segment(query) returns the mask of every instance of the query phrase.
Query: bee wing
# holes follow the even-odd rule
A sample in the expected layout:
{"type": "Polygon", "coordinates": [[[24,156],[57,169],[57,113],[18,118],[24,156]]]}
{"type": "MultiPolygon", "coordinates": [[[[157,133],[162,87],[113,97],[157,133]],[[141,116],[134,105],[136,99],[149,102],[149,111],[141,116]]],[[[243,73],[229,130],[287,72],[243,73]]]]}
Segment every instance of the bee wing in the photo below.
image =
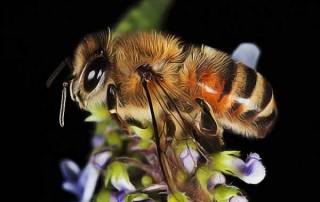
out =
{"type": "Polygon", "coordinates": [[[144,86],[151,114],[158,154],[159,162],[170,192],[180,191],[193,194],[197,197],[205,197],[200,201],[206,201],[207,194],[203,192],[199,184],[197,183],[196,178],[192,177],[197,167],[203,160],[207,160],[206,155],[215,150],[220,149],[221,145],[220,137],[222,130],[217,124],[213,116],[211,108],[204,100],[198,99],[194,102],[194,108],[191,110],[194,117],[187,117],[187,115],[180,110],[178,102],[175,102],[169,92],[172,93],[164,84],[157,81],[147,84],[145,81],[144,86]],[[187,180],[177,177],[181,170],[185,170],[188,175],[187,180]],[[177,147],[178,149],[181,142],[184,142],[183,152],[179,153],[175,152],[177,147]],[[155,114],[161,114],[163,119],[157,121],[155,114]],[[187,144],[191,141],[197,147],[195,148],[187,144]]]}
{"type": "Polygon", "coordinates": [[[165,179],[169,186],[170,191],[175,190],[179,187],[176,177],[179,170],[184,169],[187,173],[192,174],[201,160],[206,160],[206,155],[221,148],[221,143],[220,139],[222,130],[217,124],[213,116],[210,106],[204,100],[198,99],[194,102],[193,109],[191,110],[193,115],[184,113],[180,110],[179,103],[174,101],[169,92],[172,92],[165,85],[165,84],[158,81],[143,83],[151,114],[153,127],[160,163],[165,179]],[[188,162],[182,162],[181,158],[182,154],[177,154],[176,149],[180,144],[182,142],[186,143],[185,152],[187,154],[192,154],[188,156],[188,162]],[[155,114],[159,115],[163,118],[161,120],[157,120],[155,114]],[[191,142],[196,148],[189,146],[187,142],[191,142]],[[195,150],[199,154],[193,155],[195,150]]]}
{"type": "Polygon", "coordinates": [[[257,65],[260,54],[260,50],[255,44],[251,43],[242,43],[233,51],[232,55],[232,59],[235,59],[233,60],[238,61],[249,67],[253,69],[257,69],[257,65]]]}

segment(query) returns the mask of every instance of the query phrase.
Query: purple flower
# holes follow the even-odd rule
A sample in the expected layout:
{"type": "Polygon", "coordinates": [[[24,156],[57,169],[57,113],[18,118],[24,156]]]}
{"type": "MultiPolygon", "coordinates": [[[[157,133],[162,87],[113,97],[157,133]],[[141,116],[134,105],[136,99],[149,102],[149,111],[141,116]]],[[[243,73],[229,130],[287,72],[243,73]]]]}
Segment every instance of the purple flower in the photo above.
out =
{"type": "Polygon", "coordinates": [[[261,162],[261,160],[260,156],[256,153],[252,153],[247,157],[245,162],[241,161],[236,161],[236,164],[240,172],[241,173],[242,173],[241,179],[249,184],[257,184],[261,182],[264,178],[266,174],[265,168],[261,162]]]}
{"type": "Polygon", "coordinates": [[[266,174],[265,168],[262,163],[261,160],[260,156],[256,153],[252,153],[247,157],[245,162],[241,159],[239,158],[240,154],[240,152],[236,151],[224,151],[213,155],[213,167],[217,170],[237,177],[249,184],[257,184],[261,182],[264,178],[266,174]]]}
{"type": "Polygon", "coordinates": [[[100,175],[101,169],[106,165],[109,160],[111,156],[111,152],[108,150],[104,150],[94,154],[88,163],[82,171],[80,169],[77,164],[70,160],[63,160],[60,164],[61,171],[65,180],[62,185],[63,189],[77,196],[80,202],[89,202],[93,195],[96,185],[98,179],[100,175]]]}
{"type": "Polygon", "coordinates": [[[220,172],[214,172],[210,177],[208,181],[208,190],[213,190],[215,186],[221,184],[225,184],[226,182],[225,176],[220,172]]]}
{"type": "Polygon", "coordinates": [[[91,158],[91,160],[93,164],[96,168],[101,169],[101,170],[105,168],[107,163],[108,163],[111,158],[112,154],[112,153],[109,149],[105,149],[99,152],[94,154],[91,158]]]}
{"type": "Polygon", "coordinates": [[[258,47],[255,44],[251,43],[241,43],[234,51],[232,55],[232,58],[237,61],[238,61],[251,68],[256,69],[257,63],[260,55],[260,51],[258,47]]]}
{"type": "Polygon", "coordinates": [[[119,191],[115,193],[115,197],[117,201],[118,202],[125,202],[125,200],[126,192],[122,191],[119,191]]]}
{"type": "Polygon", "coordinates": [[[234,196],[229,199],[229,202],[248,202],[247,198],[246,197],[237,195],[238,196],[234,196]]]}
{"type": "Polygon", "coordinates": [[[188,173],[193,173],[195,170],[197,166],[199,155],[199,153],[195,150],[191,148],[187,147],[180,153],[180,159],[181,159],[184,166],[184,167],[188,173]]]}
{"type": "Polygon", "coordinates": [[[91,141],[92,147],[95,148],[102,146],[104,144],[105,140],[106,139],[104,135],[94,135],[94,136],[91,141]]]}

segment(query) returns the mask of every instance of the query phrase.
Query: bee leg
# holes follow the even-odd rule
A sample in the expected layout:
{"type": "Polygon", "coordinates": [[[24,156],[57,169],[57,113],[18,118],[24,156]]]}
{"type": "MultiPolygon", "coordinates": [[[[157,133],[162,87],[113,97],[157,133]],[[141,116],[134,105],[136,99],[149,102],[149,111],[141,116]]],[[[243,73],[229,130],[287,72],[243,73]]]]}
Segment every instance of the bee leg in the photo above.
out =
{"type": "Polygon", "coordinates": [[[199,134],[195,134],[196,139],[206,150],[206,151],[210,153],[221,150],[221,149],[223,145],[222,134],[223,130],[217,123],[214,117],[214,115],[211,106],[204,100],[200,98],[196,98],[195,100],[198,105],[199,105],[201,109],[196,116],[196,129],[198,130],[199,134]]]}
{"type": "Polygon", "coordinates": [[[148,125],[143,123],[136,119],[132,117],[126,119],[126,123],[129,123],[127,124],[132,125],[142,129],[146,129],[148,126],[148,125]]]}
{"type": "Polygon", "coordinates": [[[128,128],[126,123],[119,115],[117,111],[118,101],[117,91],[115,85],[111,84],[109,84],[107,90],[106,102],[108,110],[111,116],[118,124],[120,128],[128,130],[126,129],[128,128]]]}

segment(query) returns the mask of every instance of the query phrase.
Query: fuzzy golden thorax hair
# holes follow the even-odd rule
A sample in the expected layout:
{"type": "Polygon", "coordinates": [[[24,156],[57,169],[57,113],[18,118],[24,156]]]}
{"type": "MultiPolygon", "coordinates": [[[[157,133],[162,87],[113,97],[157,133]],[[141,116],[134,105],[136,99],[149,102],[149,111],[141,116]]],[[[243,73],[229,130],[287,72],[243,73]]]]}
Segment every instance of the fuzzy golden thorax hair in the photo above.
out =
{"type": "Polygon", "coordinates": [[[153,73],[163,78],[162,82],[164,86],[172,91],[178,87],[179,74],[179,70],[182,66],[185,57],[182,44],[180,40],[174,36],[153,32],[139,32],[135,33],[131,33],[123,36],[115,40],[114,45],[114,50],[115,78],[120,87],[120,92],[123,96],[122,102],[129,103],[136,106],[145,106],[146,101],[141,83],[141,78],[136,70],[142,65],[148,65],[153,73]]]}

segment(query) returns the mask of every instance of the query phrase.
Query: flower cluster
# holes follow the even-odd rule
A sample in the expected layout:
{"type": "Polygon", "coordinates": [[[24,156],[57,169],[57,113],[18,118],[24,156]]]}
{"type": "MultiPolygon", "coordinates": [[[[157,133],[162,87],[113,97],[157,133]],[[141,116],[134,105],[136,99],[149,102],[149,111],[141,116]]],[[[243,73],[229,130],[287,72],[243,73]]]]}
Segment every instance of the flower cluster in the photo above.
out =
{"type": "MultiPolygon", "coordinates": [[[[93,137],[94,150],[87,164],[82,170],[72,160],[63,160],[61,163],[61,169],[65,180],[63,184],[63,189],[77,196],[80,202],[88,202],[94,200],[98,202],[117,201],[117,202],[144,201],[158,201],[157,198],[151,198],[148,193],[156,192],[159,194],[158,199],[164,196],[160,195],[167,192],[167,185],[162,181],[160,167],[157,158],[156,150],[151,138],[152,131],[150,128],[142,130],[135,127],[131,128],[133,133],[132,137],[128,138],[118,134],[118,140],[112,136],[117,134],[107,126],[105,135],[98,134],[93,137]],[[142,162],[139,154],[144,156],[148,163],[142,162]],[[122,150],[121,145],[127,145],[128,149],[122,150]],[[98,183],[100,177],[103,181],[102,185],[98,183]]],[[[220,202],[230,201],[235,202],[248,201],[237,187],[228,185],[224,175],[231,175],[237,177],[247,183],[254,184],[261,182],[265,176],[265,169],[261,162],[260,156],[256,153],[252,153],[248,155],[245,161],[241,160],[239,151],[227,151],[217,152],[210,155],[210,164],[202,166],[198,166],[199,154],[193,146],[189,143],[187,148],[185,144],[180,144],[176,150],[181,161],[187,173],[195,173],[203,189],[210,193],[214,200],[220,202]]],[[[168,201],[188,201],[187,196],[182,193],[174,193],[168,196],[168,201]]]]}

